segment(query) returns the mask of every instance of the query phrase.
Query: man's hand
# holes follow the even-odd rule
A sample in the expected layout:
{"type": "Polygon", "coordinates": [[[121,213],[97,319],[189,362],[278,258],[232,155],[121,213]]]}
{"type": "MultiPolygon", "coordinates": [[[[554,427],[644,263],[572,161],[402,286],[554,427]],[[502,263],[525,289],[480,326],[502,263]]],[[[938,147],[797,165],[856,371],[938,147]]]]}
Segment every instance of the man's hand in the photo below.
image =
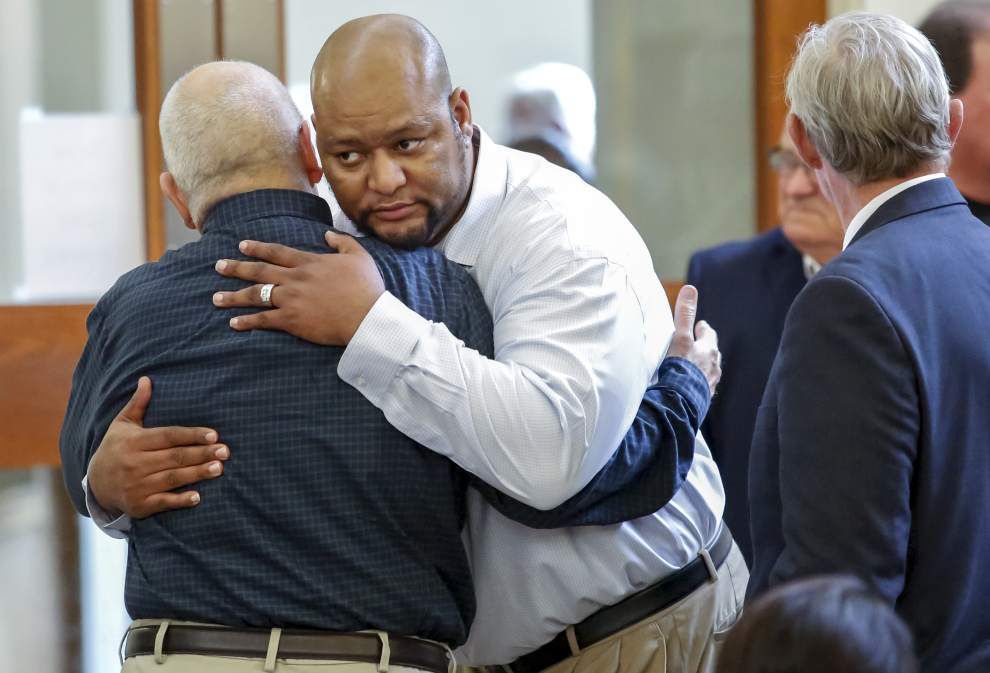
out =
{"type": "Polygon", "coordinates": [[[173,489],[221,475],[223,468],[222,461],[229,457],[229,449],[218,442],[217,432],[208,428],[167,427],[143,428],[143,419],[151,398],[151,380],[142,376],[131,399],[110,425],[89,465],[86,481],[98,503],[112,515],[126,514],[133,518],[143,518],[162,511],[196,506],[201,499],[195,491],[172,493],[173,489]]]}
{"type": "Polygon", "coordinates": [[[695,322],[697,308],[698,290],[690,285],[684,285],[679,292],[674,309],[674,325],[675,331],[667,352],[666,357],[680,357],[686,359],[698,367],[706,377],[712,396],[721,376],[721,354],[718,349],[716,332],[704,321],[695,322]]]}
{"type": "Polygon", "coordinates": [[[267,306],[261,299],[262,284],[275,284],[270,296],[271,310],[235,317],[230,322],[232,328],[239,331],[262,329],[283,331],[317,344],[346,346],[385,288],[381,274],[373,259],[358,242],[349,236],[328,232],[326,238],[329,245],[337,250],[337,254],[322,254],[308,253],[278,244],[242,241],[239,248],[244,254],[263,260],[259,262],[220,260],[215,269],[222,275],[260,283],[236,292],[219,292],[214,295],[214,304],[221,308],[267,306]]]}

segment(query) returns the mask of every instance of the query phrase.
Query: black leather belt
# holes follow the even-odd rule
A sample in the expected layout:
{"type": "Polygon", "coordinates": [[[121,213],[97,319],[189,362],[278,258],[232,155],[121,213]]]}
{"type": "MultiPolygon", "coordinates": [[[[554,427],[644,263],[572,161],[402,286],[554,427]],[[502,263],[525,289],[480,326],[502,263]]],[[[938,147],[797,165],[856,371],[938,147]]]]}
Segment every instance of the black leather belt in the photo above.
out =
{"type": "MultiPolygon", "coordinates": [[[[164,634],[162,654],[188,654],[266,659],[271,630],[227,628],[219,626],[170,624],[164,634]]],[[[379,663],[382,652],[381,639],[374,633],[333,633],[322,631],[285,629],[278,642],[278,659],[328,660],[379,663]]],[[[389,636],[390,663],[437,673],[449,673],[448,651],[442,646],[433,642],[407,637],[389,636]]],[[[131,628],[126,637],[125,658],[154,654],[158,624],[131,628]]]]}
{"type": "MultiPolygon", "coordinates": [[[[582,650],[673,605],[689,595],[711,579],[711,573],[704,558],[700,555],[684,567],[649,587],[624,599],[617,604],[603,608],[573,627],[578,648],[582,650]]],[[[573,656],[565,632],[561,632],[547,644],[501,668],[508,673],[538,673],[573,656]]],[[[715,570],[721,567],[732,548],[733,540],[727,526],[723,524],[721,532],[708,552],[715,570]]],[[[488,668],[497,671],[498,666],[488,668]]]]}

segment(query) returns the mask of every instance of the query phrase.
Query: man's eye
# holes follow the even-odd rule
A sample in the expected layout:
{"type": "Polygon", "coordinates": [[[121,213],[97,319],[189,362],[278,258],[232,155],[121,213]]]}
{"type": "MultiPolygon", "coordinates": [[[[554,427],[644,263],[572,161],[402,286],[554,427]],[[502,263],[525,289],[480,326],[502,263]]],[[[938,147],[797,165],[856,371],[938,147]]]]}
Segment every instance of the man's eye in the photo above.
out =
{"type": "Polygon", "coordinates": [[[337,154],[337,158],[342,164],[351,166],[357,164],[361,156],[356,152],[349,151],[347,152],[341,152],[337,154]]]}
{"type": "Polygon", "coordinates": [[[423,143],[423,139],[405,139],[398,142],[397,146],[400,151],[406,151],[406,152],[414,150],[420,147],[423,143]]]}

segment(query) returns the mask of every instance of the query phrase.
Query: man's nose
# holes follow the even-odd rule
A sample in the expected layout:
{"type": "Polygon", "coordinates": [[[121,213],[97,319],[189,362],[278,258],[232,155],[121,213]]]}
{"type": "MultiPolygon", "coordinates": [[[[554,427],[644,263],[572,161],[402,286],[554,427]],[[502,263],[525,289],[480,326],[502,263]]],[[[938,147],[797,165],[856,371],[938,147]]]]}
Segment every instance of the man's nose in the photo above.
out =
{"type": "Polygon", "coordinates": [[[785,194],[792,197],[812,196],[818,192],[818,187],[816,179],[809,169],[803,166],[798,166],[787,175],[782,177],[781,184],[781,191],[785,194]]]}
{"type": "Polygon", "coordinates": [[[372,154],[369,176],[369,188],[373,191],[385,195],[390,195],[406,183],[406,177],[402,166],[385,152],[372,154]]]}

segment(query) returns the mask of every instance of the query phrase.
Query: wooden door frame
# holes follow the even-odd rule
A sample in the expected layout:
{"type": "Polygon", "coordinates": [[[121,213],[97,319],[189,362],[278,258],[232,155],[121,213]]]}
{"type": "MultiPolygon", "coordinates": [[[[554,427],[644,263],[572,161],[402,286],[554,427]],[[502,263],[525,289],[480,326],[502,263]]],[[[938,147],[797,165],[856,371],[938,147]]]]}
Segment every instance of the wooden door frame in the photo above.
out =
{"type": "Polygon", "coordinates": [[[823,23],[827,18],[827,0],[754,0],[754,75],[755,129],[756,233],[776,227],[777,181],[768,161],[769,151],[776,145],[785,120],[787,109],[784,92],[786,74],[794,54],[798,38],[813,23],[823,23]]]}

